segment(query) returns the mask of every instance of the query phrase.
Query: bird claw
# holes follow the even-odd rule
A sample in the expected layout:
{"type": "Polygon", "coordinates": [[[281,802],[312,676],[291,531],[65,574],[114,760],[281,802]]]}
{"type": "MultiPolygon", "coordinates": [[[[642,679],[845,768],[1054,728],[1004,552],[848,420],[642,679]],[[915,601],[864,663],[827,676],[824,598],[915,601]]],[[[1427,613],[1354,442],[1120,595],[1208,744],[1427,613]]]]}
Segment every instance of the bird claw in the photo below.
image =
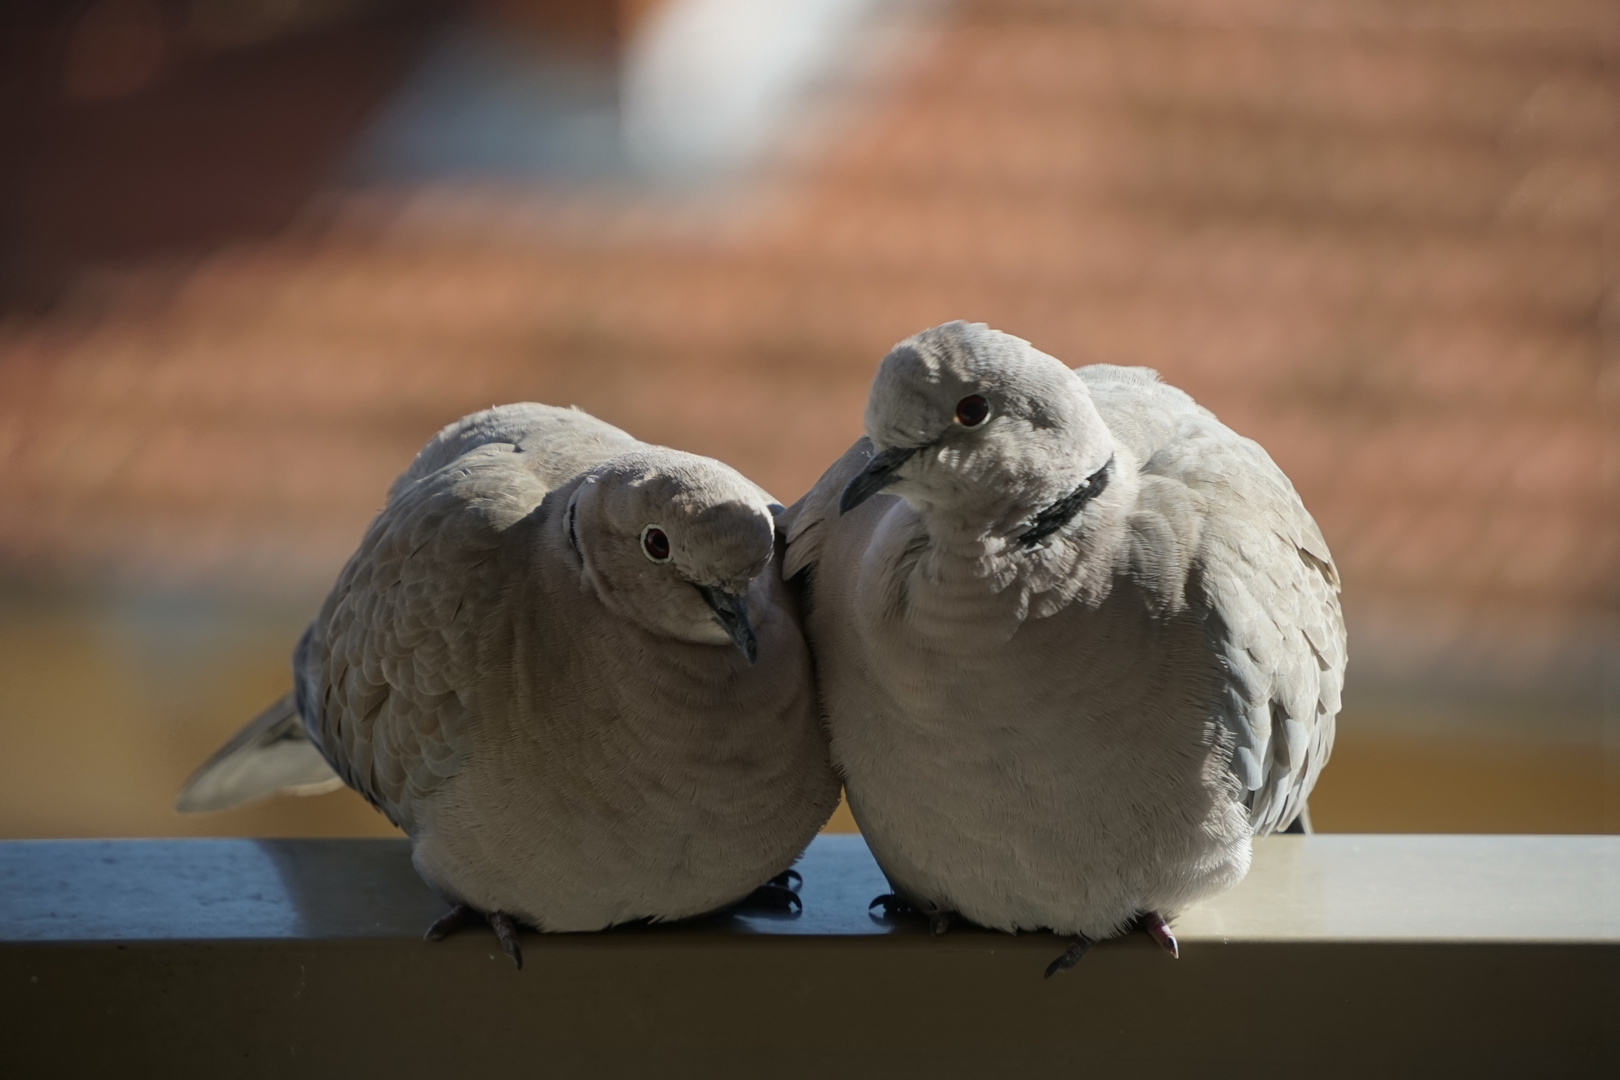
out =
{"type": "Polygon", "coordinates": [[[784,884],[779,884],[774,880],[759,887],[741,901],[742,906],[762,909],[777,912],[786,912],[795,915],[802,914],[803,902],[797,894],[784,884]]]}
{"type": "Polygon", "coordinates": [[[791,890],[794,894],[799,891],[803,883],[802,875],[795,870],[789,869],[769,880],[768,884],[791,890]]]}
{"type": "Polygon", "coordinates": [[[456,904],[451,910],[434,922],[424,935],[425,941],[440,941],[452,934],[478,922],[487,922],[496,935],[504,952],[513,962],[517,969],[522,970],[523,963],[516,920],[509,914],[497,912],[484,916],[466,904],[456,904]]]}
{"type": "Polygon", "coordinates": [[[1094,944],[1089,938],[1081,935],[1076,937],[1073,943],[1057,958],[1046,968],[1044,977],[1049,979],[1055,974],[1069,970],[1078,964],[1094,944]]]}
{"type": "Polygon", "coordinates": [[[946,910],[922,911],[904,898],[894,893],[886,893],[874,898],[869,905],[869,912],[882,907],[882,918],[890,919],[900,915],[921,914],[928,920],[931,935],[937,936],[947,932],[954,920],[954,913],[946,910]]]}
{"type": "Polygon", "coordinates": [[[488,916],[489,924],[496,934],[503,950],[519,971],[523,966],[521,950],[518,942],[516,921],[510,915],[503,912],[495,912],[488,916]]]}
{"type": "Polygon", "coordinates": [[[462,904],[456,904],[449,911],[434,922],[425,933],[424,940],[431,941],[440,941],[452,934],[482,920],[482,916],[469,906],[462,904]]]}
{"type": "Polygon", "coordinates": [[[1172,958],[1179,959],[1179,948],[1178,943],[1166,920],[1156,912],[1148,912],[1141,917],[1140,922],[1143,929],[1163,948],[1171,954],[1172,958]]]}
{"type": "Polygon", "coordinates": [[[911,904],[895,893],[885,893],[874,898],[869,905],[869,912],[882,906],[884,918],[891,918],[901,914],[909,914],[915,911],[911,904]]]}

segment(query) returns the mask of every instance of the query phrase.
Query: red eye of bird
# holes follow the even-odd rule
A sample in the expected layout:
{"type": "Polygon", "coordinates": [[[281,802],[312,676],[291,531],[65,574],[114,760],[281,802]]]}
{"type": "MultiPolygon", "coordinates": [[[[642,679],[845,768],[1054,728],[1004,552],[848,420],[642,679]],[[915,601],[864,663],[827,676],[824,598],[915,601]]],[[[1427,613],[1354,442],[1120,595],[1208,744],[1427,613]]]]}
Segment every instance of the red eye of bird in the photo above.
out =
{"type": "Polygon", "coordinates": [[[956,407],[955,418],[958,423],[967,428],[974,428],[985,422],[990,412],[990,406],[986,399],[978,395],[970,395],[960,400],[956,407]]]}
{"type": "Polygon", "coordinates": [[[660,529],[649,525],[644,531],[642,537],[642,546],[648,558],[655,562],[665,562],[670,559],[671,553],[669,541],[665,533],[660,529]]]}

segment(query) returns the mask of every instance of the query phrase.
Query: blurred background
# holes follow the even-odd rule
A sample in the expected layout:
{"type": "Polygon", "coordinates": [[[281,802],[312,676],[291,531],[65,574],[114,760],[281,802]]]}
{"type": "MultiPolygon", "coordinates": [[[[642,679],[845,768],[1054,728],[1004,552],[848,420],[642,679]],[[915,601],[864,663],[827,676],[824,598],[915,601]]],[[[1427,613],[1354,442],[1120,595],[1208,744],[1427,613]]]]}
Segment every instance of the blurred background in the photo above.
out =
{"type": "Polygon", "coordinates": [[[1596,832],[1620,830],[1620,293],[1620,4],[1588,0],[14,0],[0,13],[0,836],[384,834],[388,825],[349,792],[182,819],[168,805],[189,770],[288,684],[288,652],[396,475],[433,431],[468,411],[516,399],[578,405],[649,440],[726,459],[789,503],[855,438],[873,365],[895,340],[952,317],[986,321],[1068,361],[1151,365],[1272,453],[1318,519],[1343,573],[1352,658],[1337,747],[1311,805],[1324,831],[1596,832]]]}

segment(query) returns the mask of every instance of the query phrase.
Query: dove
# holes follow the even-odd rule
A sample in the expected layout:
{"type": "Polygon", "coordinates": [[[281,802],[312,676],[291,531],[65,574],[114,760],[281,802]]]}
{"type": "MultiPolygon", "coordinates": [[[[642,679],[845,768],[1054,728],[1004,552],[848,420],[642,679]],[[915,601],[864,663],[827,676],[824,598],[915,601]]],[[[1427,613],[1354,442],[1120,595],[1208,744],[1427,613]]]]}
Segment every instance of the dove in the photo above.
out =
{"type": "Polygon", "coordinates": [[[836,808],[839,792],[817,706],[809,652],[781,577],[772,499],[738,473],[715,460],[643,443],[582,411],[519,403],[472,414],[437,433],[397,482],[293,654],[294,690],[232,740],[188,781],[176,803],[182,811],[217,809],[282,789],[320,790],[339,780],[356,790],[410,837],[415,869],[453,908],[428,933],[432,939],[484,917],[519,968],[518,925],[545,931],[591,931],[627,922],[683,919],[726,908],[774,878],[783,892],[789,868],[836,808]]]}
{"type": "Polygon", "coordinates": [[[1178,956],[1169,918],[1245,876],[1254,836],[1284,829],[1298,818],[1331,748],[1347,653],[1337,571],[1321,534],[1288,480],[1257,443],[1239,436],[1151,370],[1100,364],[1073,369],[1022,340],[978,324],[951,322],[896,345],[879,364],[864,416],[865,433],[780,520],[788,535],[783,574],[805,589],[805,617],[833,752],[853,815],[894,892],[873,902],[928,914],[937,932],[958,916],[1000,931],[1049,930],[1074,940],[1046,974],[1072,967],[1093,943],[1139,924],[1178,956]]]}

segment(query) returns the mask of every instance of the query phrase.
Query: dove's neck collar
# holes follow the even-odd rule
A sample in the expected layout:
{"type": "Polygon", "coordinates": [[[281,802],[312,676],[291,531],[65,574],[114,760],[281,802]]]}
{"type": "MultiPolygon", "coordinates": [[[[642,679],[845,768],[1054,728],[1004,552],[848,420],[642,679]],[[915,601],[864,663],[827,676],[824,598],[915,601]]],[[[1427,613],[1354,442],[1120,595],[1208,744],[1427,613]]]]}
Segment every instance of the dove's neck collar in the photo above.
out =
{"type": "Polygon", "coordinates": [[[570,499],[566,512],[566,527],[568,543],[576,559],[583,563],[583,557],[579,546],[577,530],[577,500],[570,499]]]}
{"type": "Polygon", "coordinates": [[[1116,459],[1111,456],[1103,466],[1084,479],[1075,489],[1038,512],[1029,521],[1029,528],[1017,537],[1015,542],[1019,547],[1029,548],[1040,544],[1047,538],[1067,526],[1090,501],[1107,488],[1116,459]]]}
{"type": "Polygon", "coordinates": [[[1133,471],[1128,450],[1120,446],[1102,465],[1068,482],[1069,488],[1050,486],[1045,494],[1021,499],[1009,492],[987,513],[966,514],[950,502],[914,503],[906,496],[921,527],[918,567],[950,578],[965,572],[969,577],[992,579],[1005,586],[1004,574],[1026,574],[1036,565],[1068,566],[1079,557],[1089,557],[1117,523],[1122,502],[1129,499],[1133,471]]]}

